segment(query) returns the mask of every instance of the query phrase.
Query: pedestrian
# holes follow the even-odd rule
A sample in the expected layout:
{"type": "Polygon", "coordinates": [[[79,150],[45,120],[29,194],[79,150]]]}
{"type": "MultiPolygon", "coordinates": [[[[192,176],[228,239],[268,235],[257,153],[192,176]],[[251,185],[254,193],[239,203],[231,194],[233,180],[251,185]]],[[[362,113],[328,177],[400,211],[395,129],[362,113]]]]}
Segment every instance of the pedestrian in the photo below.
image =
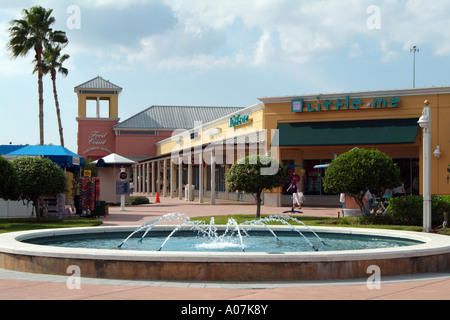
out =
{"type": "Polygon", "coordinates": [[[73,184],[73,199],[75,208],[75,212],[76,214],[81,216],[80,197],[80,183],[78,178],[74,178],[72,182],[73,184]]]}
{"type": "Polygon", "coordinates": [[[134,192],[134,184],[132,179],[130,179],[130,194],[133,194],[134,192]]]}
{"type": "Polygon", "coordinates": [[[404,196],[406,195],[406,191],[403,183],[402,185],[398,187],[393,189],[392,191],[393,197],[399,197],[404,196]]]}
{"type": "Polygon", "coordinates": [[[295,173],[291,184],[288,188],[287,191],[288,191],[292,189],[292,199],[293,203],[292,206],[292,210],[296,209],[295,208],[296,203],[298,207],[300,210],[304,200],[304,196],[302,192],[300,192],[300,177],[296,174],[295,173]]]}

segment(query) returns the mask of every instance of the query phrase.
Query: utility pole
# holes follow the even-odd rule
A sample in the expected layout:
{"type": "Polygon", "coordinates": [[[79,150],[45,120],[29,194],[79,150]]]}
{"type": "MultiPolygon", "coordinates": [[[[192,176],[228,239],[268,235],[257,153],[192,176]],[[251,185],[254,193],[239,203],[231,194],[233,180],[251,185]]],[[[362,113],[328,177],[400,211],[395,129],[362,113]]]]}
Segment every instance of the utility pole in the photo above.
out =
{"type": "Polygon", "coordinates": [[[411,51],[409,52],[413,52],[413,88],[415,88],[415,75],[416,71],[415,73],[416,65],[416,53],[420,52],[419,48],[417,46],[413,46],[413,48],[409,50],[411,51]]]}

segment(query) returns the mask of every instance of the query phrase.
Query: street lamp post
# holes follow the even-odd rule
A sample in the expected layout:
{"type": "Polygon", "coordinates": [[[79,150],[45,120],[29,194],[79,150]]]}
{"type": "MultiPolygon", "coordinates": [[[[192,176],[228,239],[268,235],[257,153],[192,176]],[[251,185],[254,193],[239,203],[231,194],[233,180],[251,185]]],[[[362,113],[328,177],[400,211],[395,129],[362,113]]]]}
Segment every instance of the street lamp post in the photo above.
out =
{"type": "Polygon", "coordinates": [[[413,48],[409,50],[411,51],[409,52],[413,52],[413,88],[415,88],[415,75],[416,71],[415,73],[416,59],[416,52],[420,52],[419,48],[416,47],[418,46],[413,46],[413,48]]]}
{"type": "Polygon", "coordinates": [[[423,226],[424,232],[429,233],[431,232],[431,165],[431,108],[429,107],[429,103],[428,99],[425,103],[426,107],[424,107],[422,115],[418,122],[419,126],[423,129],[423,226]]]}

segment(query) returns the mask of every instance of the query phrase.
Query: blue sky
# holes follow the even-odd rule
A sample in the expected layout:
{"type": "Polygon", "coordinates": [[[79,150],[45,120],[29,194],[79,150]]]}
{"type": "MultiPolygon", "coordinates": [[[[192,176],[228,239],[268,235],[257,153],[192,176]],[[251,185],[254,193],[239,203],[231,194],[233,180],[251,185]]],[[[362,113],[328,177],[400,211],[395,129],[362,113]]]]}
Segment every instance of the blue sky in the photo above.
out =
{"type": "MultiPolygon", "coordinates": [[[[450,86],[450,21],[448,17],[450,1],[408,0],[188,0],[50,0],[44,1],[2,0],[0,6],[0,144],[35,144],[39,143],[37,76],[32,74],[32,53],[26,58],[11,60],[7,48],[9,20],[21,18],[21,10],[37,4],[54,10],[56,29],[66,31],[70,42],[64,51],[71,56],[66,66],[69,70],[69,77],[57,79],[66,147],[77,151],[77,100],[74,87],[99,75],[124,89],[119,99],[119,115],[122,121],[152,105],[248,106],[257,103],[259,97],[412,88],[413,54],[408,50],[414,45],[418,46],[416,69],[416,87],[450,86]]],[[[45,124],[45,144],[58,144],[59,140],[51,82],[47,77],[44,82],[45,124]]]]}

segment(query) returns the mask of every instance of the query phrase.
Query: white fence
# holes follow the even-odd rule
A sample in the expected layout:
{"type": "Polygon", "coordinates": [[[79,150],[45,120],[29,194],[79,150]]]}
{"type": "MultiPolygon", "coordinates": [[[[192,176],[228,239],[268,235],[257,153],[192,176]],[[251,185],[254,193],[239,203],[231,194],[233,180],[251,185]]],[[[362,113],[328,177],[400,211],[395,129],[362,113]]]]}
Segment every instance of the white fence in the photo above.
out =
{"type": "Polygon", "coordinates": [[[6,201],[2,199],[0,199],[0,218],[26,218],[30,217],[33,211],[32,205],[31,203],[27,206],[28,205],[24,205],[22,201],[6,201]]]}

